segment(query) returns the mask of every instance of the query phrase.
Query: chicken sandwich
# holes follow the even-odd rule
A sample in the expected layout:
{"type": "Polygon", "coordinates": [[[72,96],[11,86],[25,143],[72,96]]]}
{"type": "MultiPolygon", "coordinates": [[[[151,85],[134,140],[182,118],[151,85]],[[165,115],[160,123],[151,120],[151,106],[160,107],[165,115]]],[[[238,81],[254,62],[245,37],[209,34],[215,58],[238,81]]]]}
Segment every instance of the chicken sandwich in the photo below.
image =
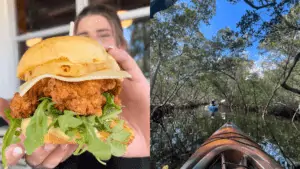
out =
{"type": "Polygon", "coordinates": [[[10,109],[5,112],[10,124],[8,129],[4,137],[2,148],[2,157],[4,166],[6,166],[5,149],[10,145],[20,141],[19,136],[21,134],[25,135],[24,147],[28,155],[32,154],[37,148],[47,143],[56,144],[78,144],[78,148],[73,155],[78,155],[86,151],[92,153],[98,161],[102,163],[114,156],[121,156],[125,153],[128,146],[134,138],[134,132],[123,119],[119,116],[122,109],[121,101],[119,96],[122,89],[122,79],[132,77],[126,72],[121,70],[114,58],[108,54],[104,48],[97,42],[91,39],[85,37],[71,36],[62,36],[47,39],[40,42],[27,50],[18,64],[17,73],[18,78],[26,82],[20,86],[20,90],[14,96],[10,104],[10,109]]]}

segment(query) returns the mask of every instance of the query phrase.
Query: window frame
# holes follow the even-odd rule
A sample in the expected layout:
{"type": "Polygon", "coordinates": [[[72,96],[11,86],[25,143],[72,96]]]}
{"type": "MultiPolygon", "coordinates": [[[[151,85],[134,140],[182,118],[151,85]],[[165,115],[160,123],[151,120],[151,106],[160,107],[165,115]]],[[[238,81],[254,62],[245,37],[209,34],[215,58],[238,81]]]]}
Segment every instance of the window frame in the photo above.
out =
{"type": "MultiPolygon", "coordinates": [[[[17,43],[21,41],[26,41],[26,40],[38,37],[42,38],[50,36],[54,36],[58,34],[68,33],[69,31],[69,24],[65,24],[65,25],[56,26],[52,28],[43,29],[38,31],[29,32],[24,34],[19,35],[15,34],[15,39],[17,43]]],[[[146,6],[148,7],[143,7],[127,11],[128,12],[119,15],[120,19],[120,20],[135,19],[146,17],[149,17],[150,15],[150,6],[146,6]]],[[[76,15],[77,14],[85,7],[89,5],[89,0],[75,0],[76,11],[76,15]]],[[[15,23],[15,28],[13,29],[17,29],[17,25],[16,23],[17,19],[15,16],[13,19],[13,23],[15,23]]],[[[13,5],[15,8],[15,0],[13,0],[13,5]]],[[[13,9],[14,11],[16,10],[14,9],[13,9]]]]}

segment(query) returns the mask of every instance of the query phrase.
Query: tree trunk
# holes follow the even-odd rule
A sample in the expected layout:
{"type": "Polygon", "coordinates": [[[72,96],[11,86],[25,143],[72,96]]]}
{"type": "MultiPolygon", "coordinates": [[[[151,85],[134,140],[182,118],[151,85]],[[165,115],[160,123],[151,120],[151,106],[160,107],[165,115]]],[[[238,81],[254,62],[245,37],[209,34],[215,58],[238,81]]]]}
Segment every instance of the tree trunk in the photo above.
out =
{"type": "Polygon", "coordinates": [[[154,95],[153,94],[153,91],[156,81],[158,73],[159,72],[162,60],[161,52],[161,48],[160,43],[158,48],[160,49],[158,49],[159,59],[156,69],[152,78],[151,77],[151,81],[150,96],[154,95]]]}

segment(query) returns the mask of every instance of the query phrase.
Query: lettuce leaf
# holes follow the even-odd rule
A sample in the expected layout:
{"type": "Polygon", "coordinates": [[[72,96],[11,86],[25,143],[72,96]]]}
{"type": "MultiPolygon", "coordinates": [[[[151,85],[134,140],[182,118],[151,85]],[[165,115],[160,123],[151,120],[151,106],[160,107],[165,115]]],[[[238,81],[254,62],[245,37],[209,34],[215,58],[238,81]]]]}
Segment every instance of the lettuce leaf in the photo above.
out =
{"type": "Polygon", "coordinates": [[[88,151],[90,152],[96,157],[98,161],[102,162],[102,160],[109,160],[111,157],[111,149],[110,145],[98,139],[93,139],[95,140],[92,140],[88,146],[88,151]]]}
{"type": "Polygon", "coordinates": [[[111,141],[111,151],[112,155],[117,156],[115,157],[119,157],[123,155],[126,151],[126,147],[125,145],[120,143],[120,142],[115,141],[111,141]]]}
{"type": "Polygon", "coordinates": [[[110,136],[113,140],[121,142],[127,141],[128,137],[129,139],[130,133],[128,131],[122,130],[122,131],[114,133],[113,132],[110,136]]]}
{"type": "Polygon", "coordinates": [[[101,120],[105,120],[115,118],[117,118],[117,115],[121,113],[122,109],[121,111],[121,106],[115,104],[114,101],[114,96],[112,94],[108,93],[103,93],[103,95],[104,95],[106,99],[106,103],[103,109],[103,114],[100,118],[101,120]]]}
{"type": "Polygon", "coordinates": [[[6,110],[4,111],[6,116],[9,121],[9,127],[5,134],[3,138],[2,149],[2,161],[4,169],[8,168],[7,163],[6,154],[5,156],[5,151],[8,146],[12,144],[18,143],[21,140],[18,138],[20,134],[20,132],[16,130],[21,127],[21,119],[16,119],[12,118],[10,114],[10,110],[6,110]]]}
{"type": "MultiPolygon", "coordinates": [[[[87,151],[93,154],[99,162],[105,165],[105,161],[110,159],[112,155],[117,156],[122,156],[126,150],[126,145],[121,143],[129,139],[130,133],[124,130],[124,121],[119,119],[118,116],[121,112],[121,106],[115,104],[113,95],[109,93],[103,93],[106,99],[106,103],[103,108],[103,115],[99,117],[95,115],[87,116],[78,116],[75,112],[68,110],[62,112],[55,108],[55,104],[51,98],[45,97],[39,99],[40,103],[32,116],[28,126],[26,129],[26,138],[24,142],[25,151],[29,155],[33,153],[36,149],[44,144],[44,137],[45,135],[51,127],[58,128],[72,139],[78,132],[81,137],[75,140],[79,146],[73,154],[75,155],[79,155],[87,151]],[[107,132],[111,135],[104,141],[100,140],[97,135],[97,130],[107,132]],[[52,122],[48,125],[48,117],[52,117],[52,122]],[[112,122],[116,123],[112,129],[111,125],[112,122]]],[[[13,119],[8,112],[7,116],[10,121],[9,129],[5,135],[4,138],[2,150],[3,165],[7,165],[4,152],[5,148],[17,141],[21,141],[15,136],[19,136],[20,132],[16,130],[21,126],[21,119],[13,119]]]]}
{"type": "Polygon", "coordinates": [[[64,111],[64,114],[58,117],[58,121],[59,127],[64,133],[69,129],[71,128],[75,128],[81,125],[82,124],[82,120],[74,117],[75,113],[71,111],[64,111]]]}
{"type": "Polygon", "coordinates": [[[45,112],[46,112],[47,106],[50,101],[51,100],[45,99],[38,105],[38,106],[26,129],[26,137],[24,142],[24,146],[28,155],[31,155],[36,149],[44,144],[44,137],[45,135],[48,131],[48,118],[45,112]]]}
{"type": "Polygon", "coordinates": [[[124,120],[118,120],[120,121],[116,121],[118,122],[114,127],[112,130],[112,132],[119,132],[123,130],[124,122],[124,120]]]}

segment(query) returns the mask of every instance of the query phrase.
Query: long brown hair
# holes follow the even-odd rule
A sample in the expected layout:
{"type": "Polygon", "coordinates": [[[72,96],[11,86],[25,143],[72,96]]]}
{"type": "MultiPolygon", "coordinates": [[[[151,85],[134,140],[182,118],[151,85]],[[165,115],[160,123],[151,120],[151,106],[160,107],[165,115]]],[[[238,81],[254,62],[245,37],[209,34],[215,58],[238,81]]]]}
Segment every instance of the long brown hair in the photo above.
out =
{"type": "Polygon", "coordinates": [[[118,46],[122,46],[126,48],[127,48],[127,43],[124,37],[123,30],[119,16],[117,14],[116,10],[110,6],[102,4],[99,4],[95,5],[90,5],[84,8],[79,14],[76,18],[74,26],[74,33],[78,32],[77,31],[78,25],[80,21],[80,20],[89,15],[100,15],[106,18],[113,28],[115,33],[115,38],[118,46]]]}

